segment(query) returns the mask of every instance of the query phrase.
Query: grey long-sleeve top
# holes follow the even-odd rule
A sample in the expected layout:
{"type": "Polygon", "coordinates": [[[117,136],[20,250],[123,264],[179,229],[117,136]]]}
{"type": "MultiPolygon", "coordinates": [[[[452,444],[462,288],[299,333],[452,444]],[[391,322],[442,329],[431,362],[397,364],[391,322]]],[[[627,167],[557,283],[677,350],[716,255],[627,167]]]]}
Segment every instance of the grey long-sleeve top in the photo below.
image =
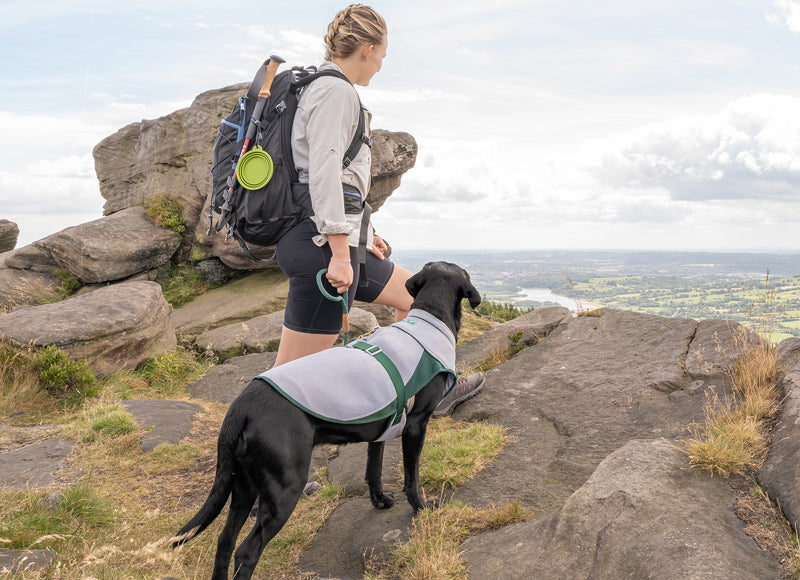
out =
{"type": "MultiPolygon", "coordinates": [[[[369,147],[363,146],[347,168],[342,169],[342,160],[356,130],[360,113],[359,99],[354,87],[341,79],[334,77],[321,77],[306,87],[300,95],[293,125],[292,138],[293,155],[300,181],[309,185],[313,213],[312,219],[321,235],[313,240],[320,246],[326,243],[328,234],[348,234],[348,245],[357,247],[361,214],[345,214],[342,184],[353,186],[361,193],[362,199],[366,199],[370,182],[371,153],[369,147]]],[[[336,64],[326,61],[318,69],[340,69],[336,64]]],[[[368,247],[372,246],[372,229],[370,225],[368,247]]],[[[371,116],[367,112],[366,129],[368,133],[371,116]]]]}

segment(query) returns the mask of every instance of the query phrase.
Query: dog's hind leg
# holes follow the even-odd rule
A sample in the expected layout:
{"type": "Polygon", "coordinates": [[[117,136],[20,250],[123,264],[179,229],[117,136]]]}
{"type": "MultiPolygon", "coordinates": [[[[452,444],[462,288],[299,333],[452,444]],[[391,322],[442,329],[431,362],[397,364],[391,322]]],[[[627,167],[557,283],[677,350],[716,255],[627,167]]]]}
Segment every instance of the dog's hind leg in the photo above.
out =
{"type": "Polygon", "coordinates": [[[235,553],[235,567],[234,580],[249,580],[262,553],[268,542],[279,532],[291,515],[302,494],[306,481],[305,476],[309,467],[306,466],[303,476],[293,477],[290,483],[265,482],[259,497],[259,505],[255,525],[235,553]]]}
{"type": "Polygon", "coordinates": [[[234,482],[231,498],[231,502],[227,519],[222,531],[218,539],[212,580],[227,580],[231,558],[236,539],[250,512],[258,492],[257,488],[244,472],[238,475],[234,482]]]}
{"type": "Polygon", "coordinates": [[[394,496],[390,493],[384,493],[382,485],[382,467],[384,448],[384,441],[370,442],[368,446],[366,471],[365,480],[368,484],[371,502],[373,506],[379,509],[386,509],[391,507],[394,503],[394,496]]]}

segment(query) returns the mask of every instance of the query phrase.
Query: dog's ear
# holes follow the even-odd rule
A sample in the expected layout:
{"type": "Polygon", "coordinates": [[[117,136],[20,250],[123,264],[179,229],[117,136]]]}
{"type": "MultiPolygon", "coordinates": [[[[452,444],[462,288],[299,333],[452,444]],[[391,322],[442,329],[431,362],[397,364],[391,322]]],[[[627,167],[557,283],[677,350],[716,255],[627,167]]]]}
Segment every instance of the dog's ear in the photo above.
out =
{"type": "Polygon", "coordinates": [[[480,294],[476,288],[468,281],[466,285],[462,289],[466,298],[467,298],[472,309],[476,309],[482,301],[480,294]]]}
{"type": "Polygon", "coordinates": [[[415,298],[421,289],[424,285],[427,279],[427,273],[424,269],[419,272],[415,274],[406,281],[405,286],[410,295],[415,298]]]}
{"type": "Polygon", "coordinates": [[[467,298],[472,309],[476,309],[480,304],[482,300],[481,296],[478,290],[474,287],[469,279],[469,275],[465,273],[465,281],[462,286],[461,290],[465,298],[467,298]]]}

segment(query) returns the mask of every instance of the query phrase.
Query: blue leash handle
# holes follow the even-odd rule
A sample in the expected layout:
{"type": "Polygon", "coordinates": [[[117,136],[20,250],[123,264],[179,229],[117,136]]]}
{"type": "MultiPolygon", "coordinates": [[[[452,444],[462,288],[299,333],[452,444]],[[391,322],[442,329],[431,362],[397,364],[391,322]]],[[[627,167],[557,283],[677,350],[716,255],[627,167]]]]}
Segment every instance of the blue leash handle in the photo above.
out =
{"type": "Polygon", "coordinates": [[[343,344],[349,344],[349,314],[348,305],[349,299],[347,290],[343,293],[335,296],[328,293],[323,284],[322,277],[327,271],[327,269],[322,269],[317,273],[316,278],[318,287],[323,296],[327,299],[334,302],[341,302],[342,306],[342,313],[343,344]]]}

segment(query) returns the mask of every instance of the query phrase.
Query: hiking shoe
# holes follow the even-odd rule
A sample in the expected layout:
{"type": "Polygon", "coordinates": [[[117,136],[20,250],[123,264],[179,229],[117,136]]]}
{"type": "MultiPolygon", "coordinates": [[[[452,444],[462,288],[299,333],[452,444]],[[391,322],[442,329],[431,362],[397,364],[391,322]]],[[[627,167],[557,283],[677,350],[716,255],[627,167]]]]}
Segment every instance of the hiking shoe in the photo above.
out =
{"type": "Polygon", "coordinates": [[[485,377],[483,373],[478,371],[466,377],[459,377],[454,386],[450,391],[440,402],[434,411],[433,416],[436,417],[451,414],[456,406],[478,394],[482,390],[485,377]]]}

